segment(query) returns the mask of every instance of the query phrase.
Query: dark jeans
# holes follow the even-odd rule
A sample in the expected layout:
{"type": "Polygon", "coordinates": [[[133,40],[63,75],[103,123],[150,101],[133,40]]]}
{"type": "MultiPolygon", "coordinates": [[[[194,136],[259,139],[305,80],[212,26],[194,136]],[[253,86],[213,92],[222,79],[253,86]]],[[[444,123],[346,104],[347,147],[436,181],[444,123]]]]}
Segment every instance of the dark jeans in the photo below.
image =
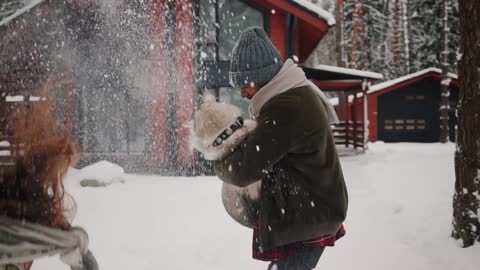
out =
{"type": "Polygon", "coordinates": [[[326,247],[309,245],[310,246],[304,246],[300,247],[298,251],[293,255],[287,257],[281,260],[273,261],[269,264],[268,270],[311,270],[315,268],[325,248],[326,247]]]}

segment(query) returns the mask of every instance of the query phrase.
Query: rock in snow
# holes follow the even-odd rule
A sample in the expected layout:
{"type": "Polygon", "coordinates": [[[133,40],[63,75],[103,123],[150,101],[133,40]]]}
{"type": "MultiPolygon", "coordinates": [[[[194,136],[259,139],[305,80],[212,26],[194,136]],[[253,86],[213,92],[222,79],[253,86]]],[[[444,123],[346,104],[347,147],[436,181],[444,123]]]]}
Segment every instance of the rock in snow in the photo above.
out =
{"type": "Polygon", "coordinates": [[[83,187],[104,187],[114,183],[125,183],[125,172],[123,168],[118,165],[111,163],[107,161],[101,161],[85,167],[84,168],[73,173],[70,175],[83,187]]]}

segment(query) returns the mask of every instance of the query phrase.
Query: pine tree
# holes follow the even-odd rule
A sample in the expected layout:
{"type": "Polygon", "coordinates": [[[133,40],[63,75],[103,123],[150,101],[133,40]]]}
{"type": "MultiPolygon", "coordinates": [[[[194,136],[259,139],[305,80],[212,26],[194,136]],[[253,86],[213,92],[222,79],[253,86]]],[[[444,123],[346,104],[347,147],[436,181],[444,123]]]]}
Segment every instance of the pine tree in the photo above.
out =
{"type": "Polygon", "coordinates": [[[399,9],[400,5],[399,0],[393,0],[393,37],[392,52],[393,54],[392,59],[392,63],[393,65],[397,65],[398,61],[399,47],[399,35],[400,37],[399,29],[400,13],[399,9]]]}
{"type": "MultiPolygon", "coordinates": [[[[433,0],[410,0],[409,7],[410,21],[411,27],[410,38],[411,52],[410,61],[415,70],[418,70],[430,67],[441,67],[443,47],[443,40],[442,36],[443,30],[443,1],[433,0]]],[[[447,55],[448,61],[451,65],[448,71],[456,73],[456,61],[455,54],[458,50],[459,42],[459,25],[458,5],[457,1],[452,1],[449,10],[448,8],[449,28],[451,29],[448,34],[449,46],[448,51],[451,52],[447,55]]]]}
{"type": "Polygon", "coordinates": [[[455,169],[456,175],[455,192],[453,202],[453,237],[457,239],[461,239],[464,247],[472,246],[476,241],[480,241],[480,220],[479,216],[480,204],[480,94],[480,55],[478,52],[478,44],[480,44],[480,29],[478,26],[480,23],[480,1],[464,0],[459,0],[461,28],[460,26],[461,34],[460,49],[463,54],[459,62],[460,102],[458,110],[458,132],[457,147],[455,155],[455,169]]]}
{"type": "Polygon", "coordinates": [[[345,52],[345,46],[344,25],[344,0],[337,0],[336,22],[337,21],[335,32],[336,30],[336,58],[337,66],[341,67],[345,67],[346,65],[345,52]]]}
{"type": "Polygon", "coordinates": [[[403,43],[402,57],[404,60],[404,67],[405,73],[410,73],[410,53],[409,30],[408,9],[408,4],[409,0],[401,0],[401,20],[402,26],[401,24],[403,43]]]}
{"type": "MultiPolygon", "coordinates": [[[[349,67],[354,67],[358,69],[367,69],[375,71],[381,71],[386,79],[391,79],[430,67],[442,67],[443,46],[442,37],[443,27],[442,2],[437,0],[371,0],[367,1],[353,0],[344,0],[344,19],[345,53],[348,58],[349,67]]],[[[458,3],[452,0],[448,10],[448,41],[449,39],[447,61],[450,65],[449,72],[456,73],[456,54],[458,47],[459,34],[458,3]]]]}
{"type": "Polygon", "coordinates": [[[448,34],[449,30],[448,23],[448,14],[449,0],[443,0],[443,21],[442,42],[443,46],[442,59],[442,73],[441,94],[440,117],[441,128],[440,135],[440,142],[445,143],[448,141],[449,131],[449,124],[448,126],[449,119],[449,115],[448,115],[450,107],[449,102],[449,87],[450,81],[448,77],[448,67],[449,69],[448,56],[449,53],[448,48],[448,34]]]}

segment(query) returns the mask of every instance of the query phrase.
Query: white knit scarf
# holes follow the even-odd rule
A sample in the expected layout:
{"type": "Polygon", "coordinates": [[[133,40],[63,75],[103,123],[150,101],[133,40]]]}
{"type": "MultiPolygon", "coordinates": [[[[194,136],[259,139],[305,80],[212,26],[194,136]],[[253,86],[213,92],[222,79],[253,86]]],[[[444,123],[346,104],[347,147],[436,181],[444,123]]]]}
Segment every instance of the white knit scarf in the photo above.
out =
{"type": "Polygon", "coordinates": [[[60,255],[60,259],[65,263],[71,266],[72,269],[85,270],[97,270],[98,266],[94,257],[88,250],[88,236],[85,230],[79,227],[74,227],[69,230],[62,230],[28,222],[4,217],[0,217],[0,265],[17,264],[31,261],[35,259],[56,255],[60,255]]]}
{"type": "Polygon", "coordinates": [[[257,118],[261,109],[265,103],[273,97],[292,89],[304,86],[310,86],[311,89],[317,93],[327,110],[331,124],[335,124],[339,122],[339,120],[334,108],[326,96],[314,83],[307,79],[303,70],[289,58],[275,77],[258,91],[252,98],[249,109],[252,117],[257,118]]]}

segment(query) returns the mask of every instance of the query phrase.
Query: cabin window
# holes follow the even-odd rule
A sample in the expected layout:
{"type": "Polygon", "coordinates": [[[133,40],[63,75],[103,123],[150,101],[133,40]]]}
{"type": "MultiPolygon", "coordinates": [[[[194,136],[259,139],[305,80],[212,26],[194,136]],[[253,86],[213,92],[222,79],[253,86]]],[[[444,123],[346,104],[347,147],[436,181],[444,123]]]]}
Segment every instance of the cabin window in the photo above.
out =
{"type": "Polygon", "coordinates": [[[384,130],[392,131],[395,130],[401,131],[404,130],[410,131],[419,130],[424,130],[426,127],[426,121],[423,119],[394,119],[396,120],[390,119],[386,119],[388,120],[384,120],[384,130]]]}
{"type": "Polygon", "coordinates": [[[231,52],[240,36],[243,31],[248,28],[254,26],[264,27],[262,12],[240,0],[219,0],[218,8],[220,25],[219,30],[219,57],[221,61],[229,61],[231,58],[231,52]]]}
{"type": "Polygon", "coordinates": [[[423,100],[425,100],[425,96],[423,95],[407,95],[409,96],[405,96],[405,99],[408,101],[423,100]]]}
{"type": "Polygon", "coordinates": [[[426,121],[424,119],[420,119],[418,120],[417,120],[416,124],[416,128],[419,130],[424,130],[426,125],[426,121]]]}
{"type": "Polygon", "coordinates": [[[196,42],[198,46],[198,55],[200,62],[205,61],[229,61],[231,57],[231,53],[242,32],[247,28],[255,26],[265,28],[266,20],[267,17],[263,11],[241,0],[199,0],[197,13],[198,19],[196,27],[198,36],[196,42]]]}
{"type": "Polygon", "coordinates": [[[247,101],[240,97],[240,90],[235,88],[230,87],[228,75],[231,53],[242,32],[249,27],[256,26],[268,29],[269,10],[265,9],[249,2],[241,0],[199,0],[196,11],[197,21],[196,56],[198,65],[197,74],[197,80],[200,91],[206,90],[216,95],[219,100],[232,103],[240,107],[244,113],[248,113],[248,108],[247,101]]]}

